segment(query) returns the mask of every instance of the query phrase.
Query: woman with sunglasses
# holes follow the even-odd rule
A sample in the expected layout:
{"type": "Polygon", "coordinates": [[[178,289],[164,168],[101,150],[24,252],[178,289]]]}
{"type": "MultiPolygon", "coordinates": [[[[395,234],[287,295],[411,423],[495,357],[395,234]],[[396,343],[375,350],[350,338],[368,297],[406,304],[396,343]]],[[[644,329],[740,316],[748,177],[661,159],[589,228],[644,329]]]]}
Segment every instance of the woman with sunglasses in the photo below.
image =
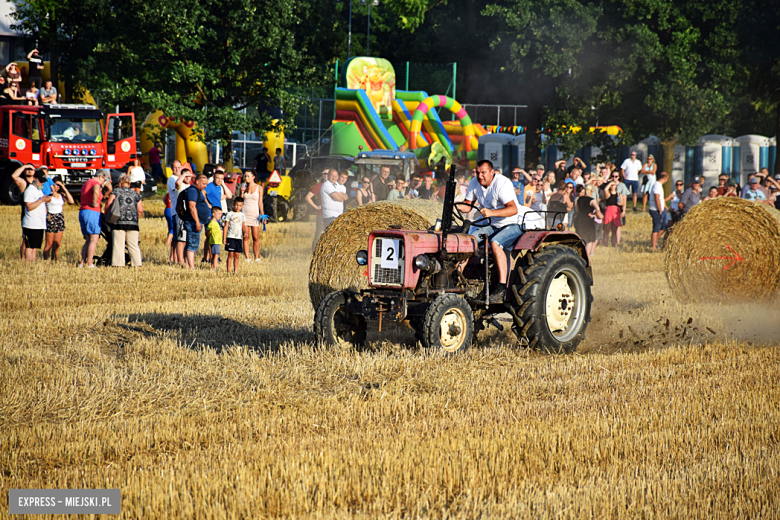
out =
{"type": "Polygon", "coordinates": [[[654,157],[651,153],[648,157],[647,161],[643,166],[641,172],[645,179],[642,190],[643,196],[643,207],[642,211],[646,211],[649,198],[649,194],[652,187],[656,181],[657,163],[656,165],[654,157]]]}
{"type": "Polygon", "coordinates": [[[614,178],[607,185],[604,190],[605,200],[604,233],[604,244],[616,247],[620,244],[621,238],[622,217],[625,216],[625,209],[627,197],[618,193],[618,178],[614,178]]]}
{"type": "Polygon", "coordinates": [[[531,182],[524,192],[524,205],[535,211],[545,211],[547,200],[544,190],[543,182],[538,175],[533,175],[531,182]]]}
{"type": "Polygon", "coordinates": [[[683,181],[679,180],[675,182],[675,190],[669,195],[665,197],[665,201],[668,202],[671,200],[669,207],[669,211],[671,215],[671,223],[673,224],[677,222],[681,216],[678,209],[680,200],[685,190],[683,181]]]}
{"type": "Polygon", "coordinates": [[[366,176],[362,179],[361,184],[356,193],[356,197],[358,206],[363,206],[376,201],[375,195],[373,191],[373,187],[370,178],[366,176]]]}
{"type": "Polygon", "coordinates": [[[573,210],[574,202],[573,192],[574,184],[561,181],[558,186],[558,189],[550,196],[547,208],[548,214],[547,213],[548,228],[554,228],[559,223],[563,224],[564,229],[568,229],[568,213],[573,210]]]}
{"type": "Polygon", "coordinates": [[[65,203],[72,205],[76,204],[75,201],[63,184],[62,177],[58,175],[54,177],[54,182],[51,187],[51,199],[46,205],[47,210],[45,244],[43,254],[44,261],[50,258],[53,261],[57,262],[60,246],[61,246],[65,229],[65,222],[63,210],[65,203]]]}

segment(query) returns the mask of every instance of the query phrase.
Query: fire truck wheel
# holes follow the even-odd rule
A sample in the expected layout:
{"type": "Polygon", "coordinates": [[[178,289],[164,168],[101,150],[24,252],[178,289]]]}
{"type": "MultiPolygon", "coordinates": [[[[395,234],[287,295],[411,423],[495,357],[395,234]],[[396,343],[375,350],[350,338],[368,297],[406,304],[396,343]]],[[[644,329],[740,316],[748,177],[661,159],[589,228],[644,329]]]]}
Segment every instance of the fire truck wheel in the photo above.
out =
{"type": "Polygon", "coordinates": [[[0,202],[9,205],[17,205],[21,203],[22,199],[22,194],[12,179],[12,171],[5,171],[0,178],[0,202]]]}
{"type": "Polygon", "coordinates": [[[315,313],[314,326],[317,343],[324,346],[360,346],[366,341],[366,322],[362,316],[346,312],[346,306],[349,296],[345,291],[337,291],[329,294],[319,304],[315,313]]]}
{"type": "Polygon", "coordinates": [[[474,323],[472,311],[465,299],[454,294],[444,294],[437,297],[433,302],[426,313],[423,323],[422,332],[423,346],[428,347],[440,348],[449,353],[461,352],[468,349],[472,340],[474,329],[474,323]]]}
{"type": "Polygon", "coordinates": [[[529,253],[527,261],[518,266],[513,278],[512,294],[509,298],[515,323],[513,329],[524,344],[551,354],[568,353],[574,352],[583,338],[590,319],[592,298],[591,289],[592,282],[583,259],[573,248],[562,245],[552,245],[536,253],[529,253]]]}

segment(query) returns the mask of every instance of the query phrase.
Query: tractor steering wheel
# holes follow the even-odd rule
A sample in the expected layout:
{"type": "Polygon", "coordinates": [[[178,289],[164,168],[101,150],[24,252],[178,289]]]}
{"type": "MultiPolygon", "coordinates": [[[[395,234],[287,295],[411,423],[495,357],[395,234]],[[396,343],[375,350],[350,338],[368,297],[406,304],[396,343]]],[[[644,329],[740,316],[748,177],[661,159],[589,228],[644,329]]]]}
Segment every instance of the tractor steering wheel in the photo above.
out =
{"type": "MultiPolygon", "coordinates": [[[[466,205],[470,207],[469,212],[475,209],[477,205],[476,201],[469,201],[465,200],[453,204],[453,217],[455,217],[456,222],[462,229],[468,221],[470,226],[479,227],[485,227],[490,225],[490,217],[483,217],[481,216],[474,221],[469,221],[466,216],[462,213],[458,207],[458,205],[466,205]]],[[[464,234],[468,232],[468,229],[463,229],[464,234]]]]}

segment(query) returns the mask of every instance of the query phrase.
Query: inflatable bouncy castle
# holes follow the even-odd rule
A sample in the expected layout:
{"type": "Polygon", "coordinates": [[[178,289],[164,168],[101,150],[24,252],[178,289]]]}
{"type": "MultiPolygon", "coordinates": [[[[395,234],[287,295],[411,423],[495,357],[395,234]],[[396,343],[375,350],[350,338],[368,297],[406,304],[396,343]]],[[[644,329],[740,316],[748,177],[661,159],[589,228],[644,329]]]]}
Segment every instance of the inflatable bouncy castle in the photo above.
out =
{"type": "Polygon", "coordinates": [[[477,160],[478,138],[488,132],[481,126],[473,123],[463,107],[454,99],[441,95],[429,95],[425,92],[396,90],[394,69],[390,62],[380,58],[356,57],[347,61],[342,69],[335,93],[336,107],[332,131],[331,154],[355,156],[360,152],[379,149],[399,151],[412,151],[417,157],[422,171],[430,169],[429,160],[446,154],[447,164],[465,156],[470,168],[474,168],[477,160]],[[442,121],[437,111],[440,107],[455,115],[455,121],[442,121]]]}

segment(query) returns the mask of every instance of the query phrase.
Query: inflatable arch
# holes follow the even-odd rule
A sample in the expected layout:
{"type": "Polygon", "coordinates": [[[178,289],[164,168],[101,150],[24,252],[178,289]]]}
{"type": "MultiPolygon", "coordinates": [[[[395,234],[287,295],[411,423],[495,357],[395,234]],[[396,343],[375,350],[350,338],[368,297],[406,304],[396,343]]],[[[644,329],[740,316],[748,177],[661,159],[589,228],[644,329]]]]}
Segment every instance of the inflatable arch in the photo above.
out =
{"type": "MultiPolygon", "coordinates": [[[[183,163],[187,161],[187,157],[191,157],[198,171],[202,172],[208,161],[208,156],[206,144],[199,141],[195,135],[198,131],[194,122],[178,120],[166,117],[161,110],[156,110],[149,115],[143,124],[140,134],[141,150],[146,157],[155,143],[151,136],[153,131],[160,127],[164,129],[172,129],[176,132],[175,153],[175,158],[183,163]]],[[[167,169],[163,168],[167,176],[167,169]]]]}
{"type": "MultiPolygon", "coordinates": [[[[467,153],[478,150],[478,142],[474,125],[464,108],[455,100],[449,97],[442,95],[435,95],[429,97],[422,101],[414,112],[410,126],[409,137],[406,145],[411,149],[415,148],[422,126],[425,116],[430,109],[442,107],[447,109],[454,114],[459,121],[462,127],[464,137],[462,147],[467,153]]],[[[447,152],[452,155],[453,149],[447,149],[447,152]]],[[[446,142],[444,148],[449,148],[446,142]]]]}

